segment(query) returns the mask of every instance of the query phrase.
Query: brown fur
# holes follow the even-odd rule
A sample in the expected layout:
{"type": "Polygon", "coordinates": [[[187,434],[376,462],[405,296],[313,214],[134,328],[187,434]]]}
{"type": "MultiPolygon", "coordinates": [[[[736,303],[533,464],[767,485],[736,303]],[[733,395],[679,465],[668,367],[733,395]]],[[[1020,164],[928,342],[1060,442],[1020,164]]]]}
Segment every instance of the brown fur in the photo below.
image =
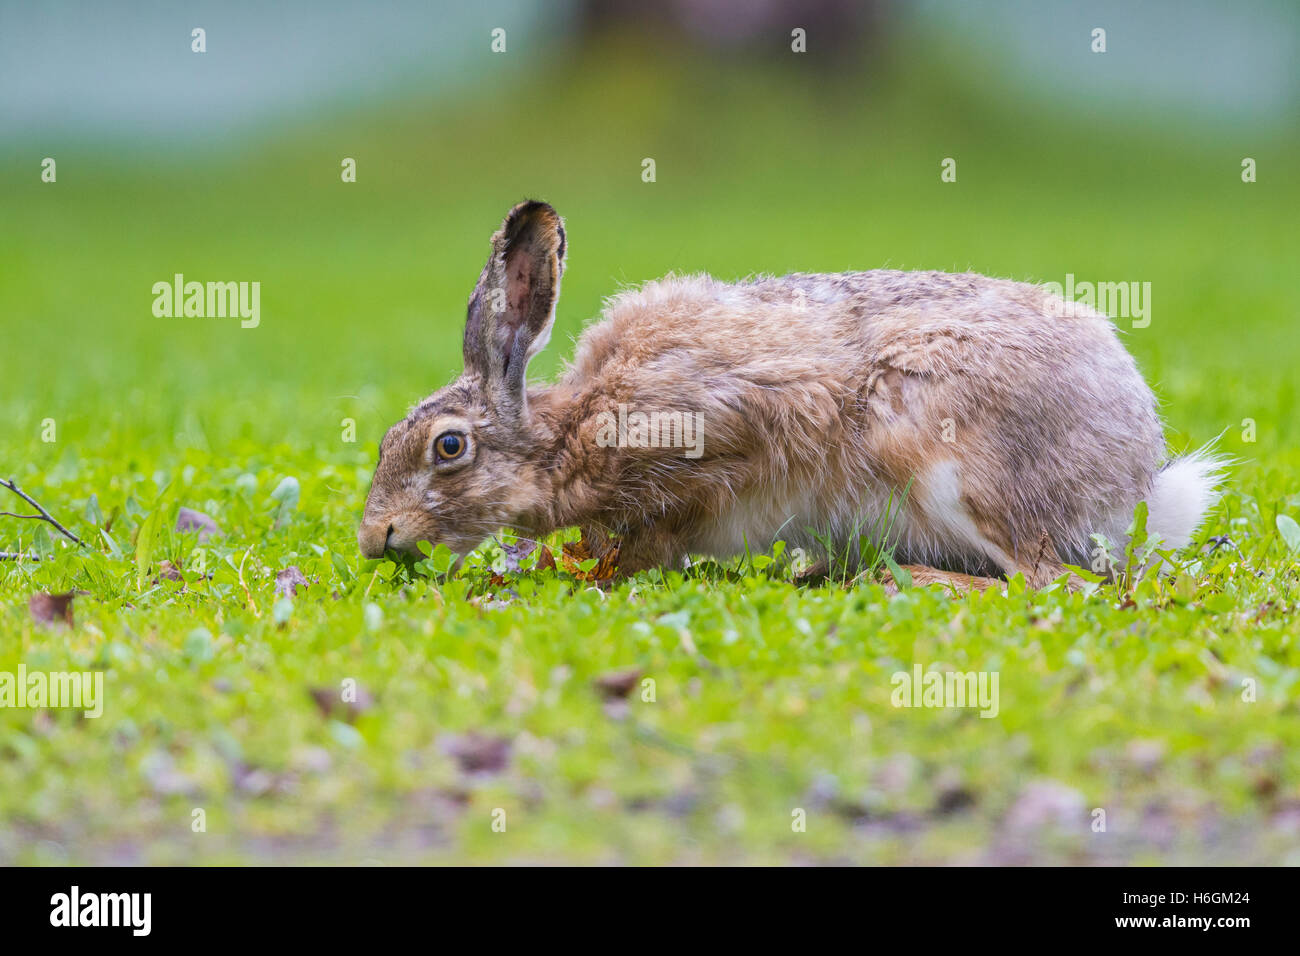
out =
{"type": "Polygon", "coordinates": [[[462,554],[505,525],[537,537],[568,525],[620,537],[622,570],[677,563],[690,554],[728,555],[769,548],[774,538],[811,548],[815,535],[850,545],[862,534],[880,530],[885,509],[896,512],[888,535],[899,559],[979,575],[1021,571],[1037,586],[1063,573],[1062,562],[1086,563],[1093,531],[1119,542],[1136,503],[1151,493],[1165,450],[1154,398],[1107,318],[1081,308],[1070,318],[1054,313],[1050,293],[1040,287],[978,275],[889,271],[766,278],[727,284],[707,276],[670,276],[616,296],[583,335],[568,370],[554,386],[525,389],[526,363],[549,339],[566,247],[562,222],[548,205],[533,202],[517,205],[493,240],[493,253],[469,303],[463,377],[428,398],[386,434],[358,539],[364,553],[378,557],[386,546],[411,551],[419,540],[442,542],[462,554]],[[680,448],[603,447],[597,442],[604,414],[622,406],[638,411],[699,413],[703,423],[703,456],[689,459],[680,448]],[[431,444],[447,429],[463,429],[472,446],[463,463],[434,463],[431,444]]]}

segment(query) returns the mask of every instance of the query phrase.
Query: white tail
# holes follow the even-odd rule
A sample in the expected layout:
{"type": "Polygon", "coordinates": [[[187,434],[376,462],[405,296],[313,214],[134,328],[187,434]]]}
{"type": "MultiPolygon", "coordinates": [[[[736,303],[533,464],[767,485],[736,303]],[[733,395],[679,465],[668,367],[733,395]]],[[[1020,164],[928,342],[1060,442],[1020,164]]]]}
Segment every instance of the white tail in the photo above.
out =
{"type": "Polygon", "coordinates": [[[1211,445],[1190,454],[1170,460],[1156,473],[1148,499],[1148,516],[1147,527],[1149,535],[1160,538],[1165,548],[1178,549],[1186,547],[1219,496],[1219,486],[1227,459],[1214,455],[1211,445]]]}

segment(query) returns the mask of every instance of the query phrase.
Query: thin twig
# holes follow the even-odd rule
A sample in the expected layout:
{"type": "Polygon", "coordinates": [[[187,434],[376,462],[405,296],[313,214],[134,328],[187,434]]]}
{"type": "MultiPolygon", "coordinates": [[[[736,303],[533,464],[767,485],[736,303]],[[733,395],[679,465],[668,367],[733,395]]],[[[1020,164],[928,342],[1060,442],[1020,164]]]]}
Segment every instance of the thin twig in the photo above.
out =
{"type": "Polygon", "coordinates": [[[260,618],[260,612],[254,600],[250,590],[244,579],[244,566],[251,551],[251,550],[245,552],[240,564],[238,571],[238,581],[245,594],[248,605],[256,617],[260,618]]]}
{"type": "Polygon", "coordinates": [[[20,518],[42,520],[52,525],[63,535],[81,547],[89,547],[86,543],[63,525],[35,500],[19,488],[12,479],[8,480],[0,479],[0,486],[6,487],[35,508],[40,513],[36,515],[20,515],[8,512],[0,513],[4,515],[20,518]]]}
{"type": "Polygon", "coordinates": [[[20,552],[0,551],[0,560],[16,560],[25,559],[35,561],[39,561],[40,557],[37,555],[20,552]]]}

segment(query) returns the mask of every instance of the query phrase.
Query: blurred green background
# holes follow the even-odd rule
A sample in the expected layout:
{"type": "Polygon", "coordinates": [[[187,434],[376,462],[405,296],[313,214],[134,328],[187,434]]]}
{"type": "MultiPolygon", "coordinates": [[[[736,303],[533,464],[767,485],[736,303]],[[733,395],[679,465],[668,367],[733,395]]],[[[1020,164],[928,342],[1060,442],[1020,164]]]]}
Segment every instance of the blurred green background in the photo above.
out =
{"type": "Polygon", "coordinates": [[[1151,281],[1153,322],[1126,339],[1164,399],[1173,432],[1199,442],[1248,416],[1260,422],[1260,446],[1291,445],[1296,309],[1296,58],[1260,56],[1297,29],[1297,9],[1279,2],[1215,14],[1213,5],[1156,4],[1167,16],[1114,4],[1091,12],[1068,5],[946,5],[812,5],[827,22],[794,3],[754,25],[694,16],[683,2],[640,17],[616,4],[490,5],[436,15],[416,3],[384,6],[387,43],[407,39],[405,58],[382,46],[328,59],[349,36],[347,11],[292,4],[270,17],[253,5],[169,5],[91,14],[75,3],[46,7],[32,37],[16,33],[34,13],[4,6],[6,45],[55,56],[41,74],[8,57],[6,104],[17,113],[3,142],[0,272],[5,461],[30,465],[59,450],[31,444],[41,419],[55,417],[66,441],[90,447],[121,427],[167,447],[196,443],[216,452],[231,435],[339,448],[339,420],[353,416],[368,450],[404,408],[457,373],[464,302],[486,254],[488,236],[510,205],[526,195],[550,200],[567,218],[572,247],[555,340],[533,375],[553,374],[574,335],[615,289],[674,270],[722,276],[889,267],[969,270],[1026,280],[1151,281]],[[150,287],[179,271],[196,280],[260,280],[263,321],[252,331],[221,319],[155,319],[150,287]],[[84,36],[104,60],[32,118],[17,111],[58,71],[58,37],[84,36]],[[1229,90],[1216,99],[1189,81],[1181,99],[1146,78],[1164,70],[1229,90]],[[309,71],[322,78],[320,97],[280,98],[309,71]],[[150,66],[144,89],[172,93],[162,105],[131,94],[140,63],[150,66]],[[808,20],[808,53],[790,52],[790,25],[808,20]],[[1094,20],[1108,28],[1108,52],[1089,52],[1094,20]],[[190,53],[189,29],[207,29],[208,53],[190,53]],[[940,183],[940,161],[957,159],[957,183],[940,183]],[[56,158],[58,183],[41,182],[40,160],[56,158]],[[357,159],[357,183],[340,182],[342,158],[357,159]],[[1258,161],[1258,183],[1241,182],[1241,160],[1258,161]],[[507,53],[492,53],[490,31],[507,29],[507,53]],[[145,58],[161,43],[175,49],[158,65],[145,58]],[[330,38],[313,60],[304,48],[320,33],[330,38]],[[645,157],[656,160],[657,182],[641,181],[645,157]]]}
{"type": "MultiPolygon", "coordinates": [[[[1293,3],[760,3],[679,0],[673,3],[284,3],[0,4],[0,469],[91,536],[107,523],[124,550],[0,567],[0,667],[108,667],[110,706],[101,722],[0,713],[0,861],[269,860],[301,841],[320,859],[349,852],[418,858],[450,799],[469,807],[451,859],[965,861],[993,840],[992,862],[1048,859],[1004,821],[1058,789],[1021,790],[1043,774],[1108,807],[1130,805],[1142,852],[1087,843],[1089,859],[1272,860],[1294,851],[1296,648],[1283,579],[1293,558],[1273,529],[1277,511],[1297,512],[1297,312],[1300,13],[1293,3]],[[693,580],[600,596],[542,575],[533,604],[490,613],[388,580],[357,558],[353,536],[381,435],[412,404],[459,373],[464,306],[504,212],[524,196],[548,199],[567,219],[570,250],[555,337],[532,375],[551,377],[608,294],[671,270],[720,276],[881,268],[970,270],[1023,280],[1151,282],[1151,324],[1124,337],[1161,399],[1175,449],[1215,438],[1238,460],[1215,531],[1232,533],[1268,573],[1226,564],[1186,608],[1150,601],[1137,621],[1120,603],[1052,595],[971,601],[747,582],[748,591],[693,580]],[[891,710],[887,674],[916,660],[1006,670],[1001,720],[891,710]],[[203,578],[193,536],[163,533],[156,550],[187,569],[184,583],[138,578],[129,546],[167,485],[166,533],[178,503],[208,510],[228,532],[203,578]],[[155,318],[151,287],[179,272],[196,281],[260,281],[262,320],[155,318]],[[480,727],[514,738],[519,766],[482,796],[430,791],[464,783],[433,740],[480,727]],[[603,715],[589,678],[638,661],[662,680],[661,703],[635,732],[603,715]],[[303,690],[355,674],[382,699],[355,727],[322,717],[303,690]],[[84,588],[74,632],[48,631],[28,619],[31,592],[84,588]],[[272,617],[274,572],[294,562],[315,582],[283,621],[272,617]],[[813,826],[807,848],[789,834],[789,807],[819,803],[843,819],[813,826]],[[482,823],[497,804],[534,816],[507,845],[482,823]],[[281,527],[270,493],[287,474],[303,483],[297,514],[281,527]],[[214,839],[188,844],[191,791],[206,794],[214,839]],[[1235,706],[1240,673],[1267,681],[1258,709],[1235,706]],[[676,641],[689,619],[698,645],[722,670],[703,669],[676,641]],[[1160,842],[1167,817],[1191,843],[1180,857],[1160,842]],[[942,833],[921,840],[911,820],[929,811],[942,833]],[[1107,30],[1107,53],[1091,53],[1093,28],[1107,30]],[[206,29],[208,53],[189,50],[196,26],[206,29]],[[791,51],[793,28],[807,29],[807,53],[791,51]],[[57,160],[57,183],[41,182],[43,158],[57,160]],[[357,160],[357,182],[340,181],[343,158],[357,160]],[[957,160],[957,182],[940,181],[943,159],[957,160]],[[1257,162],[1258,182],[1242,182],[1243,158],[1257,162]],[[743,773],[716,769],[730,751],[743,773]]],[[[60,550],[35,523],[2,519],[0,549],[60,550]]]]}

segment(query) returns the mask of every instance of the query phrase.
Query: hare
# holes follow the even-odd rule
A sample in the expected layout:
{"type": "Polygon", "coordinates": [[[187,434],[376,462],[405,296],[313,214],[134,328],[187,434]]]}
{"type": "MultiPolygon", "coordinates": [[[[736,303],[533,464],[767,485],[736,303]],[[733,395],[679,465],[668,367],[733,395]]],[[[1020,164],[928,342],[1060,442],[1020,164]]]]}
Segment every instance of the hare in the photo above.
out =
{"type": "Polygon", "coordinates": [[[888,271],[792,275],[727,283],[705,276],[670,276],[618,294],[582,335],[572,362],[556,385],[529,388],[526,366],[550,339],[567,249],[564,222],[546,202],[526,201],[514,207],[491,240],[491,254],[468,303],[461,378],[424,400],[385,434],[357,540],[366,557],[415,552],[421,540],[465,554],[504,526],[536,537],[576,524],[590,539],[617,538],[620,572],[680,563],[691,555],[725,557],[770,547],[775,539],[810,548],[829,541],[851,553],[860,535],[877,528],[918,580],[978,587],[1019,571],[1038,587],[1065,573],[1064,563],[1089,564],[1094,532],[1121,543],[1137,502],[1149,502],[1148,528],[1170,547],[1185,547],[1216,496],[1219,462],[1204,452],[1168,461],[1154,397],[1108,318],[1032,285],[971,274],[888,271]]]}

